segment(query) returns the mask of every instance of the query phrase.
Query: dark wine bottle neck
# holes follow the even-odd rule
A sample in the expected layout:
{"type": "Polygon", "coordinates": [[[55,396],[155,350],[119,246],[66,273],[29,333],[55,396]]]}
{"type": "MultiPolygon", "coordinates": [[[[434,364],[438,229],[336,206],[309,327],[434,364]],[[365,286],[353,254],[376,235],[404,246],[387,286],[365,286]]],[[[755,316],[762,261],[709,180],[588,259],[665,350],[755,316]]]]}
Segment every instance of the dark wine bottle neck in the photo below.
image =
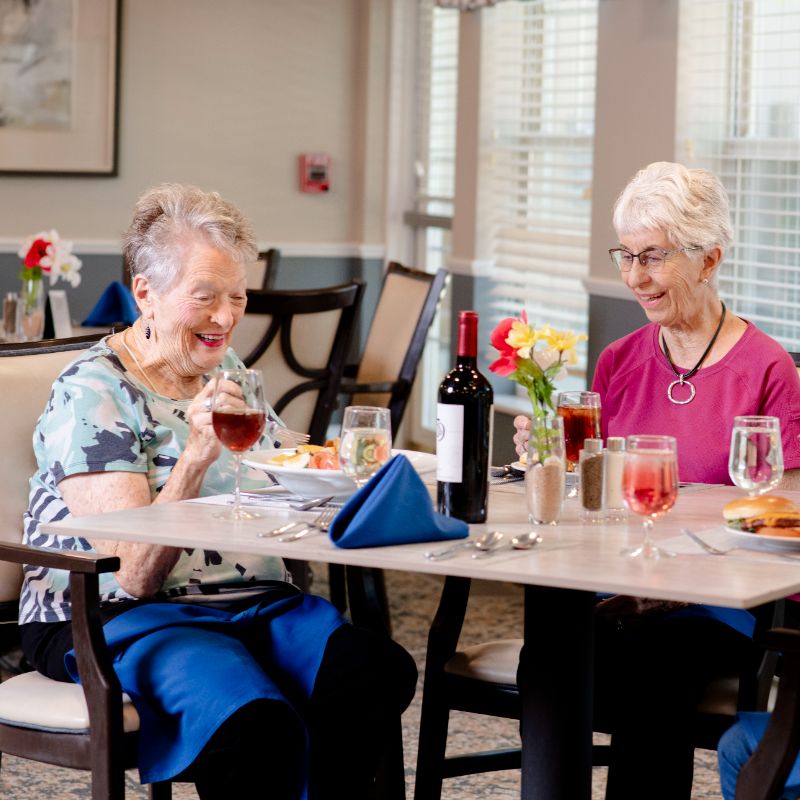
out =
{"type": "Polygon", "coordinates": [[[458,354],[456,361],[458,367],[470,368],[477,369],[477,358],[474,356],[462,354],[458,354]]]}

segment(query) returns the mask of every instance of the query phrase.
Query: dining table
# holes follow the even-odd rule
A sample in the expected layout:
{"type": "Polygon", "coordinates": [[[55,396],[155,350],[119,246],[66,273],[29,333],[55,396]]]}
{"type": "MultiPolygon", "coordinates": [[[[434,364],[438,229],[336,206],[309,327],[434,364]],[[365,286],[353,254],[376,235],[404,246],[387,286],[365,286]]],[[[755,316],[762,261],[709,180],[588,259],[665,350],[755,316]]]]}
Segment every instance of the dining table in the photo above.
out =
{"type": "MultiPolygon", "coordinates": [[[[530,550],[516,550],[504,546],[486,557],[472,558],[466,547],[447,559],[431,560],[424,555],[433,545],[422,543],[342,549],[320,533],[289,542],[261,535],[293,519],[313,519],[315,511],[299,512],[284,506],[261,504],[261,519],[233,521],[216,518],[220,498],[164,503],[92,516],[74,517],[42,526],[45,533],[240,552],[340,564],[347,567],[384,569],[516,583],[524,587],[524,644],[520,655],[519,688],[522,705],[522,758],[521,797],[532,800],[587,800],[591,797],[594,612],[598,592],[737,608],[755,607],[800,591],[800,552],[749,550],[745,536],[740,538],[744,547],[721,557],[708,554],[681,533],[682,527],[697,532],[723,528],[722,506],[742,492],[729,486],[694,485],[682,487],[673,510],[655,522],[654,539],[676,551],[674,556],[655,560],[621,556],[621,549],[641,539],[642,525],[638,516],[616,524],[581,524],[577,499],[566,500],[558,525],[539,526],[543,542],[530,550]]],[[[523,481],[490,486],[487,523],[470,525],[470,536],[497,529],[509,538],[530,530],[523,481]]],[[[426,480],[432,494],[435,490],[435,478],[426,480]]],[[[800,503],[800,492],[786,495],[800,503]]]]}

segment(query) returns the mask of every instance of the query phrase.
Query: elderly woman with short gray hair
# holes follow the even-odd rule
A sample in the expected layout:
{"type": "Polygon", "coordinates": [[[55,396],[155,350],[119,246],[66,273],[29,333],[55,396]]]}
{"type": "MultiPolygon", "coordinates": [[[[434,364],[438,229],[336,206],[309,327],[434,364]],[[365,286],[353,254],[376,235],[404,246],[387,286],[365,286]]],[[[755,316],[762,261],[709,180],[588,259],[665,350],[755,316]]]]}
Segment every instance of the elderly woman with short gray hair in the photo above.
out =
{"type": "MultiPolygon", "coordinates": [[[[281,560],[241,554],[45,535],[41,524],[66,518],[228,492],[234,487],[231,457],[214,434],[210,402],[214,385],[204,377],[217,367],[236,368],[243,366],[229,344],[247,303],[245,265],[256,258],[255,236],[241,211],[216,193],[167,183],[142,195],[123,243],[140,317],[131,328],[105,338],[74,360],[57,379],[33,437],[38,469],[31,479],[24,541],[33,546],[111,553],[120,557],[120,571],[101,577],[101,615],[115,670],[141,716],[139,767],[143,783],[174,779],[194,781],[201,800],[254,795],[286,798],[371,797],[381,746],[413,695],[417,673],[412,659],[399,645],[348,624],[329,603],[292,587],[281,560]]],[[[26,656],[35,669],[56,680],[71,681],[71,600],[66,572],[27,567],[20,603],[21,638],[26,656]]]]}
{"type": "MultiPolygon", "coordinates": [[[[717,271],[733,238],[727,195],[721,182],[710,171],[659,161],[640,170],[625,187],[614,206],[613,222],[620,245],[608,251],[624,282],[650,323],[606,347],[598,358],[592,388],[601,395],[603,435],[668,434],[677,437],[680,480],[686,482],[731,484],[727,466],[733,418],[739,415],[771,415],[780,419],[786,472],[783,485],[792,488],[800,484],[800,381],[791,357],[777,342],[728,310],[717,293],[717,271]]],[[[687,800],[691,797],[694,720],[699,699],[710,680],[736,672],[751,656],[754,619],[747,611],[665,603],[617,596],[602,601],[597,605],[596,654],[596,716],[599,728],[612,731],[612,756],[606,800],[627,800],[645,796],[652,800],[687,800]]],[[[529,420],[515,418],[517,450],[523,453],[528,437],[529,420]]]]}

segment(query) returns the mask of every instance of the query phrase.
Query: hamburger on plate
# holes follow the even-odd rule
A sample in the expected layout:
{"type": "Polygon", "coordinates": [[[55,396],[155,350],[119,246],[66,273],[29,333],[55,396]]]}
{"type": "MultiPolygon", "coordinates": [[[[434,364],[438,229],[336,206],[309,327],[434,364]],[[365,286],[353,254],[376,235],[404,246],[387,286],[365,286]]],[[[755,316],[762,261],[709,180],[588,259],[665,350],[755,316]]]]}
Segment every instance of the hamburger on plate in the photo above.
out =
{"type": "Polygon", "coordinates": [[[745,532],[771,536],[800,537],[800,509],[792,500],[776,495],[769,495],[740,498],[729,502],[723,508],[723,515],[728,527],[745,532]]]}

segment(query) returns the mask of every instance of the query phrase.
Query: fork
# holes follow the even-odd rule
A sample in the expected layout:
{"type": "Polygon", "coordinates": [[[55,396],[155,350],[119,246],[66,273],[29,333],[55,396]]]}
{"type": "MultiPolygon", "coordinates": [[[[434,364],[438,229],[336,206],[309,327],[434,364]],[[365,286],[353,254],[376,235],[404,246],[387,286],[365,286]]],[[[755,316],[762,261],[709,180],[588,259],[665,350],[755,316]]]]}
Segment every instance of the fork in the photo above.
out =
{"type": "MultiPolygon", "coordinates": [[[[745,550],[748,548],[743,548],[736,546],[721,548],[714,546],[702,539],[693,532],[686,528],[682,528],[681,532],[691,539],[703,549],[707,553],[711,555],[719,556],[728,554],[736,550],[745,550]]],[[[759,550],[758,552],[768,552],[769,555],[786,560],[795,561],[800,560],[796,557],[789,554],[777,552],[772,550],[768,551],[759,550]]]]}
{"type": "Polygon", "coordinates": [[[279,424],[277,421],[271,420],[267,424],[267,431],[271,437],[279,443],[283,447],[296,447],[299,445],[308,443],[310,439],[309,434],[295,431],[279,424]]]}
{"type": "Polygon", "coordinates": [[[304,537],[309,534],[317,531],[322,532],[327,532],[338,510],[337,508],[327,507],[313,520],[297,531],[278,537],[278,542],[292,542],[304,537]]]}

